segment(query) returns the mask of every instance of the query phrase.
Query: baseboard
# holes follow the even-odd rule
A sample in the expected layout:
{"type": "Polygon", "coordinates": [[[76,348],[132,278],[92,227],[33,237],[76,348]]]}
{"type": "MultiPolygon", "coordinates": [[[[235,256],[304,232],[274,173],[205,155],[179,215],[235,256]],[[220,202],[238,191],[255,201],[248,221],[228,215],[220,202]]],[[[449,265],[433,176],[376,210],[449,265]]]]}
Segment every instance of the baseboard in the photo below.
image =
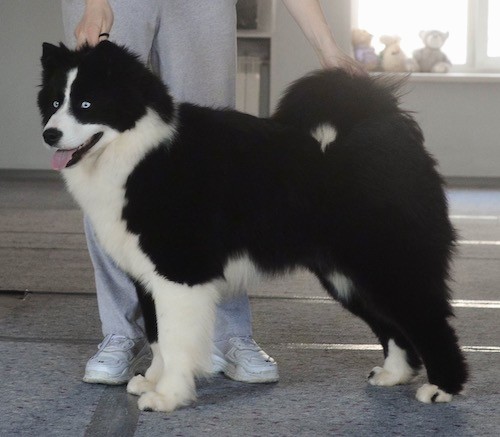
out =
{"type": "Polygon", "coordinates": [[[450,188],[460,188],[483,189],[493,189],[500,188],[500,177],[458,177],[445,177],[445,181],[449,189],[450,188]]]}
{"type": "Polygon", "coordinates": [[[27,180],[33,181],[34,180],[61,180],[61,176],[59,172],[52,170],[26,169],[0,169],[0,180],[6,181],[27,180]]]}

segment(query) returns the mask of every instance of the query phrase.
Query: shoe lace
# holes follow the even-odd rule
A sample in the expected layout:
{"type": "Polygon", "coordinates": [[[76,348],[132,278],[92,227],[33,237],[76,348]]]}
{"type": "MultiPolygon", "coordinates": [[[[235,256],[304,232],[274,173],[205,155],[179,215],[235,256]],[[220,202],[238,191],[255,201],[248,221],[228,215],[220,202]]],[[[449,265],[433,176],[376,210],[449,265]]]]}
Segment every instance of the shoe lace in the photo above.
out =
{"type": "Polygon", "coordinates": [[[271,363],[275,361],[266,353],[262,349],[253,339],[252,337],[235,337],[230,339],[230,343],[238,349],[242,351],[247,350],[255,352],[261,355],[265,361],[271,363]]]}
{"type": "Polygon", "coordinates": [[[250,337],[235,337],[231,339],[230,340],[230,344],[231,343],[237,348],[241,350],[249,350],[257,352],[259,352],[262,350],[256,342],[250,337]]]}
{"type": "Polygon", "coordinates": [[[100,351],[106,350],[107,351],[120,351],[127,350],[134,346],[134,342],[130,339],[126,337],[114,334],[110,334],[105,337],[103,341],[97,346],[100,351]]]}

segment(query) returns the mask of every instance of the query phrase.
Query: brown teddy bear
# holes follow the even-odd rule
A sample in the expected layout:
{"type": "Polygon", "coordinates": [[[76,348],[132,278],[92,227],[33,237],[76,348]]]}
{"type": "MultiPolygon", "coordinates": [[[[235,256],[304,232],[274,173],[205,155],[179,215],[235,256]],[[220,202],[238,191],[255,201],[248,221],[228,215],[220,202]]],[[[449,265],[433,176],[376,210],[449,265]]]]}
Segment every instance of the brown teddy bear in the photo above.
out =
{"type": "Polygon", "coordinates": [[[354,58],[360,63],[364,66],[367,71],[374,71],[378,70],[379,66],[379,58],[376,54],[374,48],[370,45],[373,37],[370,33],[365,30],[359,29],[353,29],[351,35],[351,39],[354,52],[354,58]]]}

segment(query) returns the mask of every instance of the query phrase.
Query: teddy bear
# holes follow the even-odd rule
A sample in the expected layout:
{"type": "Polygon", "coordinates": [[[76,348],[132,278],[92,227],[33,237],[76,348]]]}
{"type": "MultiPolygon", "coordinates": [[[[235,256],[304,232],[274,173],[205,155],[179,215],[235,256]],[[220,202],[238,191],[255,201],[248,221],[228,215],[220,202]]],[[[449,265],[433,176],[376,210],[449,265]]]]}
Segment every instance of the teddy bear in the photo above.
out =
{"type": "Polygon", "coordinates": [[[379,66],[379,57],[376,55],[375,50],[371,45],[371,42],[373,37],[370,33],[365,30],[361,29],[353,29],[351,35],[351,39],[354,52],[354,57],[358,62],[362,64],[367,71],[376,71],[379,66]]]}
{"type": "Polygon", "coordinates": [[[419,35],[424,44],[423,48],[414,51],[413,58],[417,66],[416,71],[424,72],[443,73],[447,73],[451,67],[451,63],[445,54],[441,50],[442,47],[450,34],[448,32],[444,33],[436,30],[431,30],[429,31],[421,31],[419,35]]]}
{"type": "Polygon", "coordinates": [[[388,72],[405,72],[410,71],[407,57],[400,47],[400,42],[401,38],[397,36],[384,35],[380,37],[380,42],[386,46],[380,53],[380,59],[382,70],[388,72]]]}

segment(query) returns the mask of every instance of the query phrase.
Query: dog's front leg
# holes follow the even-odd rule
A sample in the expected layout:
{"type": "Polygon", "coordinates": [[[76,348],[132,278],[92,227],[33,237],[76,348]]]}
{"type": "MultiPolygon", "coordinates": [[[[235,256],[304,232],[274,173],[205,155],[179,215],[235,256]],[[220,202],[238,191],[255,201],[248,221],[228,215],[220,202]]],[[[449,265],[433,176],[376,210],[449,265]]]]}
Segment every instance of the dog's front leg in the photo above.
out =
{"type": "Polygon", "coordinates": [[[132,377],[127,386],[127,392],[134,395],[141,395],[147,392],[155,391],[156,385],[163,373],[163,359],[159,350],[159,346],[157,340],[151,344],[151,348],[153,356],[151,365],[149,367],[146,371],[144,376],[139,374],[132,377]]]}
{"type": "Polygon", "coordinates": [[[151,285],[151,290],[155,301],[158,329],[158,351],[161,355],[163,366],[162,372],[156,385],[155,390],[144,393],[139,399],[138,403],[140,410],[149,410],[170,412],[181,406],[187,405],[195,399],[195,377],[209,374],[212,368],[211,355],[213,331],[218,294],[216,289],[212,284],[199,285],[191,287],[171,282],[164,279],[157,278],[151,285]]]}

